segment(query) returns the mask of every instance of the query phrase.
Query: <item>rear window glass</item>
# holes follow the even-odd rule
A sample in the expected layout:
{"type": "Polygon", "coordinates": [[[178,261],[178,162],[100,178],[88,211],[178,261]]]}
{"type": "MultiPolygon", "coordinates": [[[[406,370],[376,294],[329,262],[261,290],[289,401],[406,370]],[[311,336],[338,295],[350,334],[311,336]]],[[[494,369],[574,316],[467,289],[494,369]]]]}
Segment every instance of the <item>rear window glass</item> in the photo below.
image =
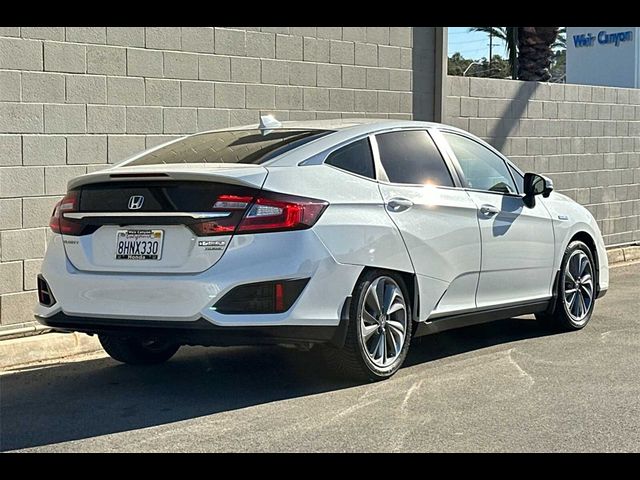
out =
{"type": "Polygon", "coordinates": [[[157,164],[196,163],[227,163],[260,164],[274,158],[279,155],[332,132],[323,130],[278,129],[269,131],[265,135],[259,130],[238,130],[198,134],[168,145],[145,155],[127,164],[129,166],[157,164]]]}

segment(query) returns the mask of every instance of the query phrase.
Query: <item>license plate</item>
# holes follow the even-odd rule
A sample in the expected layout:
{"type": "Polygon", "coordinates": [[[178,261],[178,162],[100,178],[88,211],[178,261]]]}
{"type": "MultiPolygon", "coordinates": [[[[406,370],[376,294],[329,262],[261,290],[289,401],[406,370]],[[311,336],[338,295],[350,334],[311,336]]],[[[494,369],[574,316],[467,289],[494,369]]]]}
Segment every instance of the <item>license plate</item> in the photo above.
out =
{"type": "Polygon", "coordinates": [[[117,230],[115,259],[120,260],[161,260],[163,244],[163,230],[117,230]]]}

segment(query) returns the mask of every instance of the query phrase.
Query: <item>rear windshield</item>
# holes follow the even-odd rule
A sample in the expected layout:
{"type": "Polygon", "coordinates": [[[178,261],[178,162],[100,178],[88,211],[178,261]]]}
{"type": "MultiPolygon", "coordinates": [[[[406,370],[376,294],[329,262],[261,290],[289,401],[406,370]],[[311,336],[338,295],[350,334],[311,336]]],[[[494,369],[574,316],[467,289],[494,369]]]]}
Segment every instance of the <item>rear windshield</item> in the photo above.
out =
{"type": "Polygon", "coordinates": [[[205,133],[192,136],[166,146],[149,153],[127,164],[127,166],[159,164],[194,163],[228,163],[261,164],[292,149],[328,134],[331,131],[321,130],[309,130],[280,129],[263,132],[259,130],[240,130],[205,133]]]}

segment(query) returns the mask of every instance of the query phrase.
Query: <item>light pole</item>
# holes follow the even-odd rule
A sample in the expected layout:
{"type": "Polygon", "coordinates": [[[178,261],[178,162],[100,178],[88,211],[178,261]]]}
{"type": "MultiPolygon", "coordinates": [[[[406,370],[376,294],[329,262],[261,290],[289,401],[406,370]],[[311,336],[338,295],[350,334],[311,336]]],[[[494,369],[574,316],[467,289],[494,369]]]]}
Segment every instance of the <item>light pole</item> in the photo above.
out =
{"type": "Polygon", "coordinates": [[[465,77],[468,71],[474,64],[477,65],[481,64],[481,61],[479,60],[475,60],[465,69],[463,73],[463,77],[465,77]]]}

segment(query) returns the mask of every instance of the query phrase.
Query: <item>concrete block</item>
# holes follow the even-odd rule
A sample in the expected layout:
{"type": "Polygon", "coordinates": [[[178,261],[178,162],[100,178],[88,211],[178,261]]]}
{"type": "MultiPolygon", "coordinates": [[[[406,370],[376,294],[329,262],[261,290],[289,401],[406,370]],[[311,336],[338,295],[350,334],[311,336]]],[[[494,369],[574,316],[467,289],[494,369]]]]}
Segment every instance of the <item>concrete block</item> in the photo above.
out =
{"type": "Polygon", "coordinates": [[[342,73],[340,65],[323,64],[319,64],[317,67],[317,86],[332,87],[340,87],[342,83],[342,73]]]}
{"type": "Polygon", "coordinates": [[[19,260],[44,257],[45,248],[45,232],[43,228],[32,229],[10,230],[0,232],[0,242],[2,245],[2,252],[1,256],[2,262],[8,262],[14,260],[19,260]]]}
{"type": "Polygon", "coordinates": [[[334,40],[330,40],[330,63],[347,64],[355,64],[355,45],[353,42],[349,42],[334,40]]]}
{"type": "Polygon", "coordinates": [[[275,109],[275,86],[265,85],[246,85],[246,108],[259,109],[275,109]]]}
{"type": "Polygon", "coordinates": [[[607,254],[609,266],[610,265],[618,263],[621,263],[625,261],[624,252],[623,248],[617,248],[613,249],[607,250],[607,254]]]}
{"type": "Polygon", "coordinates": [[[389,86],[390,90],[401,91],[411,91],[411,71],[407,70],[395,70],[389,70],[389,86]]]}
{"type": "Polygon", "coordinates": [[[87,129],[88,133],[125,133],[126,117],[126,113],[125,106],[87,105],[87,129]]]}
{"type": "MultiPolygon", "coordinates": [[[[267,58],[275,58],[276,54],[276,45],[275,34],[271,33],[255,32],[246,32],[246,54],[248,57],[267,58]]],[[[302,42],[301,37],[299,42],[302,42]]]]}
{"type": "Polygon", "coordinates": [[[446,112],[448,116],[455,117],[460,117],[460,97],[447,97],[446,100],[447,104],[446,105],[446,112]]]}
{"type": "Polygon", "coordinates": [[[629,89],[620,88],[618,89],[617,90],[617,94],[616,103],[621,104],[628,104],[629,102],[629,89]]]}
{"type": "Polygon", "coordinates": [[[199,64],[199,79],[206,80],[229,81],[231,77],[230,57],[212,56],[198,56],[199,64]]]}
{"type": "Polygon", "coordinates": [[[0,132],[7,133],[39,133],[43,131],[43,104],[0,103],[0,132]]]}
{"type": "Polygon", "coordinates": [[[29,292],[25,292],[6,294],[0,298],[0,318],[3,325],[34,322],[33,309],[37,301],[37,294],[34,290],[29,292]]]}
{"type": "Polygon", "coordinates": [[[211,82],[182,81],[181,84],[181,106],[208,107],[214,107],[214,84],[211,82]]]}
{"type": "Polygon", "coordinates": [[[305,110],[326,111],[330,109],[329,94],[329,90],[325,88],[305,88],[303,91],[303,105],[305,110]]]}
{"type": "Polygon", "coordinates": [[[342,39],[342,27],[317,27],[317,37],[324,39],[331,39],[338,40],[342,39]]]}
{"type": "Polygon", "coordinates": [[[206,53],[214,53],[214,32],[213,27],[182,27],[182,42],[181,46],[183,51],[206,53]]]}
{"type": "Polygon", "coordinates": [[[565,92],[565,96],[564,100],[570,102],[577,102],[578,100],[579,94],[579,90],[578,85],[573,85],[567,84],[564,86],[565,92]]]}
{"type": "Polygon", "coordinates": [[[107,103],[114,105],[145,105],[145,79],[141,78],[117,77],[108,76],[107,79],[107,103]]]}
{"type": "Polygon", "coordinates": [[[545,104],[556,105],[557,107],[557,104],[549,102],[535,101],[529,101],[527,104],[527,118],[542,118],[547,116],[543,114],[543,107],[545,104]]]}
{"type": "Polygon", "coordinates": [[[145,47],[145,27],[106,27],[106,43],[112,45],[131,47],[145,47]]]}
{"type": "Polygon", "coordinates": [[[0,36],[20,37],[20,27],[0,27],[0,36]]]}
{"type": "Polygon", "coordinates": [[[71,179],[86,173],[86,166],[55,166],[51,167],[46,167],[45,182],[45,192],[41,192],[39,196],[46,192],[47,195],[64,195],[67,191],[67,183],[71,179]]]}
{"type": "MultiPolygon", "coordinates": [[[[366,69],[363,67],[344,65],[342,68],[342,87],[347,88],[363,89],[366,88],[366,69]]],[[[318,69],[321,67],[318,65],[318,69]]]]}
{"type": "Polygon", "coordinates": [[[23,199],[22,220],[24,229],[25,228],[48,227],[49,221],[55,205],[60,199],[60,196],[55,196],[51,197],[32,197],[23,199]]]}
{"type": "Polygon", "coordinates": [[[38,165],[62,165],[66,164],[66,140],[64,136],[37,136],[25,135],[23,138],[23,164],[31,166],[38,165]]]}
{"type": "MultiPolygon", "coordinates": [[[[413,92],[400,92],[400,113],[413,114],[413,92]]],[[[413,120],[413,117],[409,118],[413,120]]]]}
{"type": "Polygon", "coordinates": [[[303,42],[303,57],[304,61],[328,63],[330,58],[330,44],[329,40],[312,38],[304,37],[303,42]]]}
{"type": "Polygon", "coordinates": [[[180,134],[195,133],[197,130],[197,110],[194,108],[175,108],[172,107],[163,109],[164,125],[164,133],[169,134],[180,134]]]}
{"type": "Polygon", "coordinates": [[[292,35],[296,35],[304,37],[316,37],[317,35],[317,28],[315,27],[290,27],[290,34],[292,35]]]}
{"type": "Polygon", "coordinates": [[[181,50],[181,27],[145,27],[146,44],[146,48],[150,49],[167,50],[181,50]]]}
{"type": "Polygon", "coordinates": [[[86,105],[49,104],[44,104],[44,129],[46,133],[86,133],[86,105]]]}
{"type": "Polygon", "coordinates": [[[379,91],[378,94],[378,108],[380,112],[385,113],[395,113],[399,112],[399,101],[400,95],[396,92],[379,91]]]}
{"type": "Polygon", "coordinates": [[[366,85],[367,89],[388,90],[389,88],[390,75],[389,70],[385,69],[375,68],[367,68],[366,73],[366,79],[367,77],[366,85]]]}
{"type": "Polygon", "coordinates": [[[345,89],[329,89],[330,109],[333,111],[350,112],[354,112],[354,91],[345,89]]]}
{"type": "Polygon", "coordinates": [[[66,27],[66,35],[65,39],[70,42],[102,44],[106,43],[106,27],[66,27]]]}
{"type": "Polygon", "coordinates": [[[259,111],[254,110],[242,109],[233,109],[229,111],[230,118],[229,121],[230,126],[239,126],[244,125],[255,124],[259,114],[259,111]]]}
{"type": "Polygon", "coordinates": [[[348,41],[359,42],[366,42],[366,27],[342,27],[342,40],[348,41]]]}
{"type": "Polygon", "coordinates": [[[604,88],[596,86],[592,86],[591,88],[592,90],[591,94],[592,102],[600,103],[604,102],[605,95],[604,88]]]}
{"type": "Polygon", "coordinates": [[[22,144],[20,135],[0,135],[0,166],[16,166],[22,164],[22,144]]]}
{"type": "MultiPolygon", "coordinates": [[[[413,54],[412,49],[408,48],[404,48],[400,48],[401,54],[400,52],[401,62],[401,68],[411,70],[413,67],[413,54]]],[[[451,78],[462,78],[460,77],[448,77],[451,78]]]]}
{"type": "Polygon", "coordinates": [[[355,111],[359,112],[372,113],[378,111],[378,105],[377,92],[373,91],[364,90],[362,91],[354,91],[354,105],[355,111]]]}
{"type": "Polygon", "coordinates": [[[26,290],[37,290],[37,276],[41,271],[42,259],[30,259],[24,261],[23,276],[23,288],[26,290]]]}
{"type": "Polygon", "coordinates": [[[412,47],[412,39],[413,29],[410,27],[389,27],[389,41],[391,45],[406,47],[412,47]]]}
{"type": "MultiPolygon", "coordinates": [[[[18,102],[21,98],[21,73],[17,71],[0,71],[0,101],[13,101],[18,102]]],[[[64,87],[64,79],[63,81],[63,89],[64,87]]]]}
{"type": "Polygon", "coordinates": [[[199,72],[198,59],[198,55],[194,54],[179,52],[164,52],[164,77],[180,79],[198,79],[199,72]]]}
{"type": "Polygon", "coordinates": [[[63,103],[65,100],[65,80],[64,75],[52,73],[34,72],[22,72],[22,100],[28,102],[55,103],[63,103]]]}
{"type": "Polygon", "coordinates": [[[95,74],[116,75],[127,75],[126,49],[122,47],[108,46],[87,46],[87,72],[95,74]]]}
{"type": "Polygon", "coordinates": [[[461,99],[461,115],[464,117],[474,117],[474,118],[478,116],[479,106],[479,101],[477,98],[463,97],[461,99]]]}
{"type": "Polygon", "coordinates": [[[137,136],[133,135],[109,135],[107,139],[107,147],[108,149],[107,160],[109,164],[117,163],[145,150],[145,137],[141,135],[137,136]]]}
{"type": "Polygon", "coordinates": [[[86,47],[83,45],[78,45],[70,43],[44,42],[44,69],[51,72],[83,73],[87,71],[86,56],[86,47]]]}
{"type": "Polygon", "coordinates": [[[245,108],[245,86],[241,84],[221,84],[216,84],[215,93],[215,106],[219,108],[245,108]]]}
{"type": "Polygon", "coordinates": [[[0,294],[20,292],[23,290],[23,279],[22,262],[18,261],[13,262],[0,263],[0,294]]]}
{"type": "Polygon", "coordinates": [[[229,126],[229,110],[224,110],[209,108],[197,108],[197,125],[198,131],[202,131],[213,130],[221,128],[225,128],[229,126]]]}
{"type": "Polygon", "coordinates": [[[235,30],[215,27],[215,53],[220,54],[229,55],[244,56],[246,53],[246,37],[245,39],[246,32],[243,30],[235,30]]]}
{"type": "Polygon", "coordinates": [[[163,52],[159,51],[131,48],[127,48],[127,76],[154,77],[163,77],[163,52]]]}
{"type": "Polygon", "coordinates": [[[274,84],[285,85],[289,84],[289,68],[290,62],[274,60],[261,60],[261,82],[265,84],[274,84]]]}
{"type": "Polygon", "coordinates": [[[148,135],[145,140],[147,149],[157,146],[181,137],[180,135],[148,135]]]}
{"type": "Polygon", "coordinates": [[[145,93],[145,105],[172,106],[179,106],[181,101],[181,92],[180,81],[176,80],[158,79],[144,79],[145,93]]]}
{"type": "MultiPolygon", "coordinates": [[[[103,135],[91,135],[89,136],[71,136],[67,138],[67,163],[71,165],[98,164],[107,163],[107,137],[103,135]]],[[[124,107],[113,107],[119,109],[124,107]]]]}
{"type": "Polygon", "coordinates": [[[66,78],[66,98],[68,103],[98,104],[102,104],[106,103],[106,77],[102,76],[74,75],[68,75],[66,78]]]}
{"type": "MultiPolygon", "coordinates": [[[[624,257],[625,261],[636,261],[640,260],[640,247],[638,246],[629,246],[631,247],[626,247],[623,249],[624,253],[624,257]]],[[[636,221],[637,223],[637,219],[636,217],[636,221]]]]}
{"type": "Polygon", "coordinates": [[[310,86],[316,86],[317,82],[317,64],[306,62],[290,62],[289,67],[289,82],[291,85],[310,86]]]}
{"type": "Polygon", "coordinates": [[[31,70],[43,70],[43,59],[42,42],[38,40],[32,40],[17,38],[10,38],[0,37],[0,69],[31,70]]]}
{"type": "Polygon", "coordinates": [[[283,86],[277,86],[275,92],[276,108],[284,110],[302,110],[303,106],[303,89],[299,87],[283,86]]]}
{"type": "Polygon", "coordinates": [[[260,60],[255,58],[241,58],[231,57],[231,81],[241,83],[259,83],[261,76],[261,69],[260,60]]]}
{"type": "Polygon", "coordinates": [[[285,34],[289,34],[290,32],[290,27],[260,27],[260,31],[265,32],[274,33],[285,34]]]}
{"type": "Polygon", "coordinates": [[[14,229],[18,229],[22,228],[22,200],[19,198],[11,198],[7,199],[0,199],[0,230],[14,229]]]}
{"type": "Polygon", "coordinates": [[[366,41],[369,43],[374,43],[380,45],[388,45],[390,40],[389,31],[389,27],[366,27],[366,41]]]}
{"type": "Polygon", "coordinates": [[[378,50],[378,65],[382,67],[391,68],[400,68],[401,64],[400,51],[399,47],[379,45],[378,50]]]}
{"type": "Polygon", "coordinates": [[[291,112],[290,113],[290,120],[294,121],[298,121],[315,120],[316,118],[316,112],[300,111],[293,111],[291,112]]]}
{"type": "Polygon", "coordinates": [[[276,37],[276,58],[287,60],[303,60],[303,37],[287,35],[277,35],[276,37]]]}
{"type": "Polygon", "coordinates": [[[162,111],[161,107],[132,107],[126,106],[126,127],[127,133],[142,134],[158,133],[163,131],[162,122],[162,111]]]}

